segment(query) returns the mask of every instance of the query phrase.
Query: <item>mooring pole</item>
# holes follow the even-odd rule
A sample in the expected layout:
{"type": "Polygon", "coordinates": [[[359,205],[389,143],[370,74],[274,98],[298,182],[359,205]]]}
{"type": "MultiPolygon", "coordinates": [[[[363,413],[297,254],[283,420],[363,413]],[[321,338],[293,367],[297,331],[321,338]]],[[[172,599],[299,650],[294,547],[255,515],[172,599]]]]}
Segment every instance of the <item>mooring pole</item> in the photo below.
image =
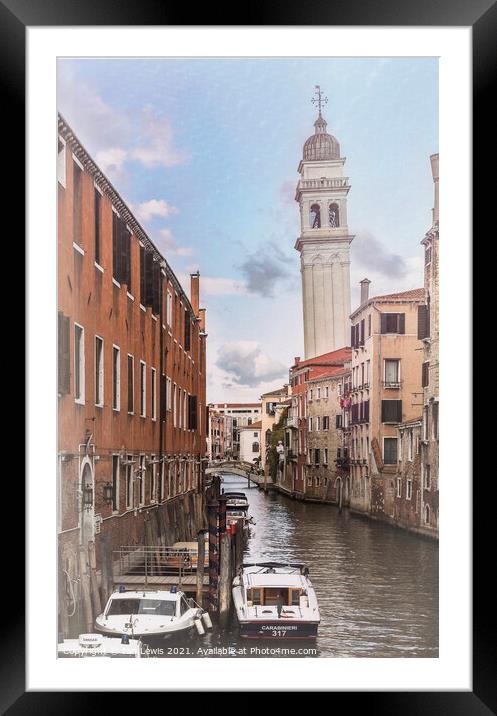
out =
{"type": "Polygon", "coordinates": [[[203,607],[203,583],[204,577],[205,555],[205,538],[206,530],[199,530],[197,537],[197,545],[198,543],[197,556],[196,593],[196,600],[199,605],[203,607]]]}
{"type": "Polygon", "coordinates": [[[209,612],[217,612],[218,604],[218,586],[219,564],[218,537],[218,527],[217,523],[218,513],[218,502],[214,499],[210,499],[207,505],[209,538],[209,612]]]}

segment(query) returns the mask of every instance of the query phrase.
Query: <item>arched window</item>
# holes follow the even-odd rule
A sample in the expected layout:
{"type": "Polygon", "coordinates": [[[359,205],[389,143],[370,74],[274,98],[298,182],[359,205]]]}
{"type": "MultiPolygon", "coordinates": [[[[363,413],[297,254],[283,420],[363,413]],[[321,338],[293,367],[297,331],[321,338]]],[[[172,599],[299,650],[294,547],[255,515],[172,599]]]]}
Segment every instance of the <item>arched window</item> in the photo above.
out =
{"type": "Polygon", "coordinates": [[[320,208],[318,204],[313,204],[310,209],[310,225],[312,229],[320,228],[321,226],[320,208]]]}
{"type": "Polygon", "coordinates": [[[425,524],[430,524],[430,508],[428,504],[426,504],[425,507],[425,524]]]}
{"type": "Polygon", "coordinates": [[[339,226],[339,209],[337,203],[333,203],[329,205],[329,223],[330,227],[335,228],[339,226]]]}
{"type": "Polygon", "coordinates": [[[258,442],[254,442],[253,444],[252,442],[252,452],[254,453],[258,453],[259,451],[259,444],[258,442]]]}

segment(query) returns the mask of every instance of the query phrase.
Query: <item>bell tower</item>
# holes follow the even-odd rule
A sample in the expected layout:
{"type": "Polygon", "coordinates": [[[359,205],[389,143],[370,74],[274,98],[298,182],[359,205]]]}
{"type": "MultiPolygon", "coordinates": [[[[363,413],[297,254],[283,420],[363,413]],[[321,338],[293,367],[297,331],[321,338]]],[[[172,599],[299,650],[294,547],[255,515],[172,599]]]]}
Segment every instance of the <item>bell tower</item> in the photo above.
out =
{"type": "Polygon", "coordinates": [[[295,247],[300,252],[301,264],[305,358],[311,358],[350,345],[350,245],[354,237],[348,233],[347,218],[347,197],[350,187],[348,179],[343,173],[345,158],[340,156],[340,147],[336,138],[327,132],[327,124],[322,115],[322,107],[328,100],[323,96],[320,87],[316,86],[316,97],[311,101],[318,106],[318,117],[314,123],[315,131],[306,141],[303,147],[303,156],[298,168],[300,179],[297,186],[295,198],[300,208],[301,232],[295,247]]]}

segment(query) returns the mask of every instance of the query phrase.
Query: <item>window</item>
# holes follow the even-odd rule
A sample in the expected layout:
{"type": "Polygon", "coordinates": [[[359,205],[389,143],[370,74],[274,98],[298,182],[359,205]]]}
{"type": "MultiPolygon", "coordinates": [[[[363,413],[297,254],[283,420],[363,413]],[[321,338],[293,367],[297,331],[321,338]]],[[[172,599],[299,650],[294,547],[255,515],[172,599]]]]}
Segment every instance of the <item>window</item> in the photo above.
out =
{"type": "Polygon", "coordinates": [[[384,423],[397,423],[402,421],[402,400],[382,400],[382,410],[381,421],[384,423]]]}
{"type": "Polygon", "coordinates": [[[134,359],[132,355],[128,354],[127,359],[127,397],[128,413],[133,415],[134,411],[134,359]]]}
{"type": "Polygon", "coordinates": [[[327,465],[328,463],[328,448],[324,448],[324,452],[323,461],[324,465],[327,465]]]}
{"type": "Polygon", "coordinates": [[[329,430],[329,416],[323,416],[322,421],[322,427],[323,431],[325,431],[329,430]]]}
{"type": "Polygon", "coordinates": [[[425,441],[428,440],[429,432],[429,419],[428,406],[424,406],[423,411],[423,438],[425,441]]]}
{"type": "Polygon", "coordinates": [[[85,399],[85,363],[84,340],[84,328],[75,323],[74,330],[74,387],[75,401],[84,405],[85,399]]]}
{"type": "Polygon", "coordinates": [[[65,188],[66,186],[66,143],[64,139],[59,136],[58,139],[58,146],[57,169],[57,178],[59,183],[65,188]]]}
{"type": "Polygon", "coordinates": [[[152,308],[153,314],[157,315],[160,311],[160,267],[159,262],[155,259],[152,251],[147,249],[143,246],[140,246],[140,303],[144,306],[148,306],[152,308]]]}
{"type": "Polygon", "coordinates": [[[142,505],[145,503],[146,472],[145,455],[140,455],[139,470],[139,477],[138,475],[139,483],[139,504],[142,505]]]}
{"type": "Polygon", "coordinates": [[[381,315],[381,333],[384,334],[392,333],[397,334],[405,334],[405,313],[386,313],[381,315]]]}
{"type": "Polygon", "coordinates": [[[142,361],[140,361],[140,414],[141,418],[146,416],[146,364],[142,361]]]}
{"type": "Polygon", "coordinates": [[[432,437],[435,441],[439,439],[439,422],[438,417],[439,409],[439,405],[436,400],[432,405],[432,437]]]}
{"type": "Polygon", "coordinates": [[[314,451],[314,463],[317,467],[320,463],[320,449],[318,448],[317,447],[314,451]]]}
{"type": "Polygon", "coordinates": [[[185,389],[183,392],[183,429],[187,431],[187,409],[188,405],[187,400],[187,393],[185,389]]]}
{"type": "Polygon", "coordinates": [[[317,390],[317,399],[319,400],[321,397],[321,388],[318,387],[317,390]]]}
{"type": "Polygon", "coordinates": [[[400,381],[400,359],[385,359],[384,364],[384,378],[386,387],[391,386],[398,386],[400,381]]]}
{"type": "Polygon", "coordinates": [[[401,478],[397,478],[397,497],[400,498],[402,497],[402,483],[401,478]]]}
{"type": "Polygon", "coordinates": [[[151,367],[151,418],[155,421],[157,416],[156,413],[156,369],[151,367]]]}
{"type": "Polygon", "coordinates": [[[313,421],[312,417],[309,417],[308,420],[308,428],[309,432],[312,432],[313,428],[313,421]]]}
{"type": "Polygon", "coordinates": [[[427,304],[418,306],[418,339],[422,340],[430,337],[430,312],[429,299],[427,304]]]}
{"type": "Polygon", "coordinates": [[[371,335],[372,327],[372,317],[370,313],[368,316],[368,337],[372,336],[371,335]]]}
{"type": "Polygon", "coordinates": [[[157,489],[156,478],[157,474],[156,469],[157,465],[155,461],[155,455],[151,455],[151,462],[150,466],[151,470],[151,483],[150,502],[157,502],[157,489]]]}
{"type": "Polygon", "coordinates": [[[422,365],[422,387],[427,387],[429,384],[429,362],[424,362],[422,365]]]}
{"type": "Polygon", "coordinates": [[[397,438],[384,437],[384,463],[390,465],[395,465],[397,462],[397,438]]]}
{"type": "Polygon", "coordinates": [[[407,483],[406,492],[406,498],[407,500],[411,500],[412,498],[412,480],[410,479],[408,479],[406,485],[407,483]]]}
{"type": "Polygon", "coordinates": [[[325,388],[325,398],[329,398],[329,388],[327,385],[325,388]]]}
{"type": "Polygon", "coordinates": [[[172,328],[173,314],[173,297],[170,291],[167,291],[166,313],[166,317],[167,325],[172,328]]]}
{"type": "Polygon", "coordinates": [[[83,188],[83,172],[79,165],[73,160],[73,240],[78,246],[82,246],[82,242],[83,238],[82,233],[82,218],[83,188]]]}
{"type": "Polygon", "coordinates": [[[424,465],[424,488],[428,490],[431,490],[431,466],[429,465],[424,465]]]}
{"type": "Polygon", "coordinates": [[[114,345],[113,348],[112,376],[113,381],[112,404],[113,410],[120,411],[120,348],[114,345]]]}
{"type": "Polygon", "coordinates": [[[329,205],[329,224],[331,228],[335,228],[339,227],[339,209],[337,203],[333,203],[329,205]]]}
{"type": "Polygon", "coordinates": [[[172,389],[172,383],[171,378],[166,378],[166,401],[167,411],[171,411],[172,409],[172,399],[171,401],[172,395],[171,397],[172,389]]]}
{"type": "Polygon", "coordinates": [[[94,259],[97,264],[101,265],[101,203],[102,197],[99,190],[95,187],[94,192],[94,232],[95,246],[94,244],[95,255],[94,259]]]}
{"type": "Polygon", "coordinates": [[[191,325],[190,318],[188,310],[185,309],[184,316],[184,349],[187,353],[191,348],[191,325]]]}
{"type": "Polygon", "coordinates": [[[430,517],[431,517],[430,513],[430,509],[429,505],[426,504],[425,507],[425,511],[424,509],[425,515],[424,513],[425,524],[429,525],[430,523],[430,517]]]}
{"type": "MultiPolygon", "coordinates": [[[[338,429],[343,427],[342,415],[341,414],[337,414],[335,417],[335,428],[337,428],[338,429]]],[[[324,425],[323,428],[324,430],[324,425]]]]}
{"type": "Polygon", "coordinates": [[[127,289],[130,293],[132,286],[131,279],[131,234],[127,228],[125,223],[114,210],[112,215],[113,219],[113,270],[113,277],[118,283],[127,285],[127,289]]]}
{"type": "Polygon", "coordinates": [[[313,391],[311,388],[309,391],[309,400],[311,401],[313,398],[313,391]]]}
{"type": "Polygon", "coordinates": [[[413,458],[414,438],[413,434],[413,430],[409,430],[408,433],[408,461],[412,462],[413,458]]]}
{"type": "Polygon", "coordinates": [[[133,506],[133,455],[127,455],[126,468],[126,504],[127,508],[132,508],[133,506]]]}
{"type": "Polygon", "coordinates": [[[310,209],[309,224],[312,229],[320,228],[321,226],[320,208],[318,204],[313,204],[310,209]]]}
{"type": "Polygon", "coordinates": [[[120,467],[119,462],[119,455],[113,455],[112,458],[112,511],[118,511],[119,507],[119,471],[120,467]]]}
{"type": "Polygon", "coordinates": [[[95,336],[95,405],[101,407],[103,406],[104,392],[104,360],[103,339],[98,336],[95,336]]]}
{"type": "Polygon", "coordinates": [[[197,430],[197,395],[188,395],[188,430],[197,430]]]}
{"type": "Polygon", "coordinates": [[[58,314],[58,395],[67,395],[70,391],[70,322],[69,318],[59,311],[58,314]]]}
{"type": "Polygon", "coordinates": [[[173,384],[172,402],[173,422],[173,426],[176,427],[177,425],[177,397],[176,384],[173,384]]]}
{"type": "Polygon", "coordinates": [[[260,448],[259,447],[259,443],[257,442],[253,442],[252,445],[252,452],[254,453],[258,453],[260,448]]]}
{"type": "Polygon", "coordinates": [[[318,415],[316,418],[316,426],[315,430],[318,431],[320,431],[320,418],[318,415]]]}

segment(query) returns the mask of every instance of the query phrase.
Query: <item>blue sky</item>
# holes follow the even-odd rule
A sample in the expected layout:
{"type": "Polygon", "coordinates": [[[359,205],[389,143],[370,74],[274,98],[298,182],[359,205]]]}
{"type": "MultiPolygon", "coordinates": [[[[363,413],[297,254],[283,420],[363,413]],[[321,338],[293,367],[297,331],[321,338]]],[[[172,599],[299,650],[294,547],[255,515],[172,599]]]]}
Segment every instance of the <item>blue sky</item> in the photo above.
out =
{"type": "Polygon", "coordinates": [[[429,156],[438,151],[438,60],[425,58],[255,59],[60,59],[58,65],[58,106],[78,137],[110,178],[188,289],[187,275],[198,268],[201,273],[201,303],[207,308],[208,350],[208,401],[253,400],[284,382],[293,357],[304,353],[298,252],[293,249],[299,230],[298,208],[294,198],[303,143],[313,132],[316,111],[310,102],[317,83],[329,99],[323,113],[346,158],[345,171],[351,183],[348,204],[349,231],[356,235],[351,248],[352,310],[358,303],[358,281],[366,276],[372,280],[371,295],[422,286],[422,252],[419,242],[430,225],[433,193],[429,156]]]}

